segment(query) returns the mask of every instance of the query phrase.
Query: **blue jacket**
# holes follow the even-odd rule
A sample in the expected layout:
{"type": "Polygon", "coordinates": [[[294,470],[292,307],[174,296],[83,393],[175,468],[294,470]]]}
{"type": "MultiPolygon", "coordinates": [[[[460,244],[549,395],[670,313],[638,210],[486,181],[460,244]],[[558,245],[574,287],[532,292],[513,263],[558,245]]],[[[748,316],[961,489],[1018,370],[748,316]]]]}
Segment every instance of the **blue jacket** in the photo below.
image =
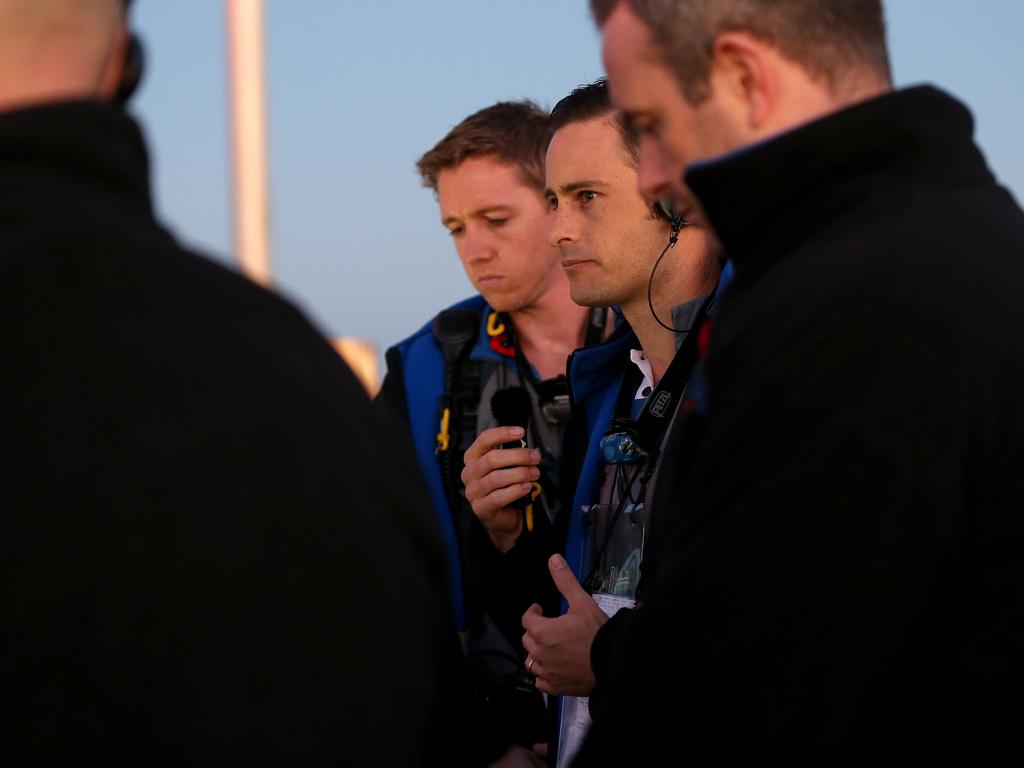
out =
{"type": "MultiPolygon", "coordinates": [[[[426,480],[431,500],[448,555],[453,612],[456,625],[461,630],[465,624],[465,606],[462,583],[462,567],[458,540],[435,449],[439,425],[439,406],[444,387],[444,361],[442,351],[432,333],[432,320],[411,336],[388,350],[389,377],[396,373],[392,365],[396,355],[400,361],[398,373],[404,386],[406,412],[416,455],[426,480]]],[[[453,305],[453,309],[468,309],[480,313],[481,323],[476,341],[468,358],[514,368],[516,360],[499,354],[492,349],[486,327],[491,310],[484,298],[478,295],[453,305]]]]}
{"type": "MultiPolygon", "coordinates": [[[[580,470],[570,514],[565,553],[566,561],[579,581],[584,580],[590,542],[584,528],[581,510],[582,505],[593,503],[597,496],[601,479],[600,472],[602,465],[600,442],[612,417],[623,377],[629,363],[629,351],[641,345],[632,330],[626,328],[602,344],[576,351],[569,358],[568,375],[575,427],[586,433],[586,448],[580,470]]],[[[563,612],[566,607],[563,600],[563,612]]]]}
{"type": "MultiPolygon", "coordinates": [[[[603,344],[574,352],[569,358],[568,377],[577,429],[586,429],[587,447],[581,465],[572,506],[565,553],[566,560],[578,580],[582,583],[589,558],[589,540],[585,533],[581,510],[582,505],[594,503],[600,490],[602,461],[600,444],[612,417],[623,377],[629,366],[629,350],[640,348],[639,340],[629,329],[626,333],[617,334],[603,344]]],[[[715,295],[719,297],[732,276],[732,263],[727,261],[720,276],[715,295]]],[[[567,608],[563,600],[563,611],[567,608]]]]}
{"type": "MultiPolygon", "coordinates": [[[[439,425],[439,406],[444,386],[444,363],[442,351],[432,333],[432,320],[411,336],[388,350],[388,377],[400,376],[404,391],[405,409],[417,458],[426,480],[431,500],[450,561],[450,583],[454,617],[459,630],[465,627],[465,599],[463,591],[462,566],[458,538],[446,495],[435,449],[439,425]]],[[[640,346],[634,334],[628,330],[603,344],[575,351],[569,358],[569,374],[575,429],[586,429],[587,449],[578,491],[571,508],[566,556],[577,577],[584,561],[582,523],[578,509],[592,497],[600,466],[598,444],[612,413],[619,383],[628,362],[628,349],[640,346]]],[[[450,307],[480,312],[480,329],[468,358],[514,369],[516,361],[493,350],[486,323],[492,311],[482,296],[474,296],[450,307]]]]}

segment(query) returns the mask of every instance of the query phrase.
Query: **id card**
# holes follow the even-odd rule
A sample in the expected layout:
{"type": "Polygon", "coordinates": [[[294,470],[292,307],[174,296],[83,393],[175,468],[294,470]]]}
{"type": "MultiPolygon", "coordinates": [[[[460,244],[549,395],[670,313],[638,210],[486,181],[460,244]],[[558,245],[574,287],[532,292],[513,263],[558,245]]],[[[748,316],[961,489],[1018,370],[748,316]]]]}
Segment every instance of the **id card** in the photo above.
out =
{"type": "MultiPolygon", "coordinates": [[[[562,711],[557,762],[556,768],[567,768],[578,752],[589,729],[591,722],[588,697],[563,697],[562,702],[562,711]]],[[[624,597],[599,593],[591,595],[600,608],[610,617],[614,616],[622,608],[632,608],[636,601],[631,597],[624,597]]]]}

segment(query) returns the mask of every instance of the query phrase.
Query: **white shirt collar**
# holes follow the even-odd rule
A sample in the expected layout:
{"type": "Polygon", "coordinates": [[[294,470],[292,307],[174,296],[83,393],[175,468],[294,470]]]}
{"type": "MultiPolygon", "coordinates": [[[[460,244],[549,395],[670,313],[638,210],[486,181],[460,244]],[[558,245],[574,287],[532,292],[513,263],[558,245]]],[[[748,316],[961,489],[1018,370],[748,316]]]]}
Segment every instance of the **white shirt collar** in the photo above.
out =
{"type": "Polygon", "coordinates": [[[654,388],[653,375],[650,363],[646,358],[642,350],[636,349],[630,349],[630,360],[638,367],[644,379],[634,395],[634,400],[644,400],[650,395],[654,388]]]}

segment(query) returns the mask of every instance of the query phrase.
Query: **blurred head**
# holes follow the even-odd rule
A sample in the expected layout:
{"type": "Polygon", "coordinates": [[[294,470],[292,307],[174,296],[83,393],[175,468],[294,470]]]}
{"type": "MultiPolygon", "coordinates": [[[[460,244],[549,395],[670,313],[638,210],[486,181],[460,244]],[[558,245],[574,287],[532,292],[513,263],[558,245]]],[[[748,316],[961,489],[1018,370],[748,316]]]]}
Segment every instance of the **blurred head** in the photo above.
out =
{"type": "Polygon", "coordinates": [[[566,290],[556,251],[544,239],[549,210],[543,196],[544,152],[549,134],[546,114],[530,101],[497,103],[468,117],[420,159],[417,165],[425,186],[435,189],[439,203],[442,223],[450,233],[465,271],[476,289],[499,311],[513,312],[534,306],[551,291],[566,290]]]}
{"type": "MultiPolygon", "coordinates": [[[[647,287],[652,265],[667,244],[671,228],[666,216],[638,192],[636,167],[638,146],[635,135],[621,123],[610,102],[606,83],[601,80],[578,88],[556,105],[551,116],[553,134],[547,155],[547,188],[545,194],[553,212],[548,231],[548,241],[559,249],[574,301],[585,306],[622,305],[624,312],[647,311],[647,287]]],[[[655,295],[672,304],[687,299],[686,290],[694,271],[706,276],[705,266],[713,268],[702,229],[688,228],[680,239],[676,252],[657,282],[655,295]]]]}
{"type": "Polygon", "coordinates": [[[685,166],[772,136],[889,89],[890,79],[881,0],[591,0],[592,11],[603,32],[603,54],[614,102],[640,137],[640,180],[648,194],[662,194],[680,180],[685,166]]]}
{"type": "Polygon", "coordinates": [[[121,0],[0,0],[0,110],[71,99],[112,100],[117,90],[129,37],[125,18],[128,2],[121,0]]]}

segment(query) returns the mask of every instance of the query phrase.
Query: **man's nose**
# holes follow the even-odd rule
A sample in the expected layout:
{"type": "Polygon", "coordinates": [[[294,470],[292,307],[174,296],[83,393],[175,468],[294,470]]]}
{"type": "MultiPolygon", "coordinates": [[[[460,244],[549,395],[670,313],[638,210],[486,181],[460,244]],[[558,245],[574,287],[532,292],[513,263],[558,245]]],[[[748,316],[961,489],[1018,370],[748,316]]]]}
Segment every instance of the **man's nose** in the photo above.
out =
{"type": "Polygon", "coordinates": [[[547,232],[547,237],[549,244],[556,247],[578,241],[578,228],[574,217],[567,206],[561,206],[551,211],[547,232]]]}
{"type": "Polygon", "coordinates": [[[496,253],[493,238],[482,226],[468,225],[466,230],[462,245],[463,257],[467,263],[472,263],[487,260],[494,257],[496,253]]]}

